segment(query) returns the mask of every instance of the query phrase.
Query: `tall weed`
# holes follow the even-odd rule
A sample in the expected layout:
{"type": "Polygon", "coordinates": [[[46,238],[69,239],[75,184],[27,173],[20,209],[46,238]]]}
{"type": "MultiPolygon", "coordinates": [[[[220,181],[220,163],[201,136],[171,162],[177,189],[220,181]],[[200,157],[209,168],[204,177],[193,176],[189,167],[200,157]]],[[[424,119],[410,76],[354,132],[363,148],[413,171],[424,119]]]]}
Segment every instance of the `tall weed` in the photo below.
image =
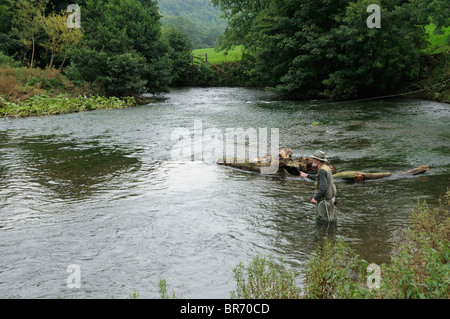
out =
{"type": "Polygon", "coordinates": [[[24,101],[33,96],[40,95],[45,93],[50,94],[57,94],[73,92],[76,90],[74,84],[67,79],[59,70],[51,69],[45,69],[20,67],[12,67],[6,64],[2,64],[0,67],[0,96],[2,95],[10,101],[15,102],[19,102],[24,101]]]}
{"type": "Polygon", "coordinates": [[[236,290],[231,291],[231,298],[254,299],[295,299],[300,297],[300,289],[295,286],[295,279],[296,275],[294,271],[288,269],[281,259],[277,264],[272,256],[264,257],[256,256],[249,266],[244,266],[241,262],[233,271],[237,284],[236,290]]]}

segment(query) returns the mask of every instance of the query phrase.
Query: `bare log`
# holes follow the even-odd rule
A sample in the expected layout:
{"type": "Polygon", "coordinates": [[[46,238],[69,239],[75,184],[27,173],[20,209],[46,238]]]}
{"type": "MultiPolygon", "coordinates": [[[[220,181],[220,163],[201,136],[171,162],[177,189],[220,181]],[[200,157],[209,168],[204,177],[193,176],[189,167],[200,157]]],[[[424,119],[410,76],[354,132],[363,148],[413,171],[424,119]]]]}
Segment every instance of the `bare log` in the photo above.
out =
{"type": "Polygon", "coordinates": [[[261,163],[261,161],[257,162],[258,161],[250,161],[247,159],[229,158],[225,158],[225,157],[221,160],[217,163],[217,164],[231,167],[248,171],[256,172],[260,173],[261,171],[261,167],[269,167],[271,163],[261,163]]]}
{"type": "Polygon", "coordinates": [[[334,174],[332,178],[336,179],[352,180],[357,181],[370,180],[384,178],[392,176],[401,175],[415,175],[424,173],[428,171],[429,167],[427,164],[422,166],[418,167],[408,171],[399,173],[389,173],[391,172],[383,173],[357,172],[358,171],[346,171],[334,174]]]}
{"type": "Polygon", "coordinates": [[[421,166],[416,168],[409,171],[403,172],[402,173],[398,173],[398,175],[408,175],[406,174],[414,175],[421,174],[427,172],[429,170],[429,166],[427,165],[423,165],[421,166]]]}

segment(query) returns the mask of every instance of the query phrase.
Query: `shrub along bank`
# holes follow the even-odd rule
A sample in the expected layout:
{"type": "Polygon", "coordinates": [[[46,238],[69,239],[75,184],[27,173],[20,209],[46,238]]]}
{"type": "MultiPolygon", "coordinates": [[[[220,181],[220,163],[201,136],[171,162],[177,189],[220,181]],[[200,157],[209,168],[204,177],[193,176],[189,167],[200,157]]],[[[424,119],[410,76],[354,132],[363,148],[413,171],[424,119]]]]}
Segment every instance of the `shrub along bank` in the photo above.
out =
{"type": "Polygon", "coordinates": [[[0,117],[12,117],[43,116],[61,114],[100,109],[109,109],[122,108],[136,106],[138,103],[134,97],[125,97],[123,98],[98,96],[92,86],[83,86],[77,87],[62,74],[59,70],[19,67],[12,65],[11,60],[10,63],[3,63],[0,67],[0,117]]]}
{"type": "Polygon", "coordinates": [[[120,99],[115,97],[106,97],[96,96],[86,97],[80,96],[76,97],[65,94],[60,94],[56,96],[50,96],[43,94],[45,95],[36,95],[22,102],[11,102],[0,95],[0,117],[12,117],[45,116],[70,113],[100,109],[115,109],[135,106],[137,101],[132,97],[128,97],[120,99]]]}

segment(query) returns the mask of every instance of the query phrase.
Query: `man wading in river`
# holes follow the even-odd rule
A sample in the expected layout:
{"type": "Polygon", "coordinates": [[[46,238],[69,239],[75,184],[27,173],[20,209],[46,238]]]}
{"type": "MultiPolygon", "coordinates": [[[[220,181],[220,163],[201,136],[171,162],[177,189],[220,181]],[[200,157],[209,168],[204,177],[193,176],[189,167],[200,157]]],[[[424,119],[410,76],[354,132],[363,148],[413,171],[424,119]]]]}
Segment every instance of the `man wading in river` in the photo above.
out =
{"type": "Polygon", "coordinates": [[[316,205],[316,213],[315,217],[316,221],[333,222],[337,222],[336,209],[336,201],[335,197],[336,193],[336,187],[332,175],[331,169],[325,164],[326,160],[324,152],[318,150],[311,156],[314,166],[317,166],[318,170],[318,174],[307,174],[303,172],[300,172],[301,177],[315,180],[318,185],[319,189],[312,199],[311,202],[316,205]]]}

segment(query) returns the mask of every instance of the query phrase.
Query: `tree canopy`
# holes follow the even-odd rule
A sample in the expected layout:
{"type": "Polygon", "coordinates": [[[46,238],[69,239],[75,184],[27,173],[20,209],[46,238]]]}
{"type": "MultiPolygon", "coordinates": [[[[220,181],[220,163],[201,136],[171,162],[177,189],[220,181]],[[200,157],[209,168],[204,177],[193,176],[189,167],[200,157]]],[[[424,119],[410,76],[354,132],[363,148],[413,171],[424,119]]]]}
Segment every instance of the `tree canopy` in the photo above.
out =
{"type": "Polygon", "coordinates": [[[130,0],[87,0],[82,12],[82,26],[85,31],[84,39],[77,48],[73,50],[71,55],[72,63],[68,71],[69,75],[76,80],[98,83],[106,95],[117,95],[121,96],[145,93],[159,93],[167,91],[171,78],[170,74],[172,69],[169,59],[169,47],[161,38],[161,26],[159,22],[160,16],[155,2],[147,1],[145,5],[138,1],[130,0]]]}
{"type": "Polygon", "coordinates": [[[243,44],[248,52],[247,59],[252,65],[251,73],[258,76],[281,95],[290,98],[308,98],[324,96],[337,99],[342,99],[379,94],[399,87],[406,81],[415,77],[418,72],[421,52],[425,45],[425,27],[431,19],[441,26],[448,26],[449,2],[442,0],[389,0],[385,1],[373,0],[287,0],[279,1],[249,0],[212,0],[216,5],[220,5],[229,23],[222,41],[222,48],[243,44]],[[378,4],[381,9],[381,28],[369,28],[366,22],[370,14],[366,11],[370,4],[378,4]]]}

